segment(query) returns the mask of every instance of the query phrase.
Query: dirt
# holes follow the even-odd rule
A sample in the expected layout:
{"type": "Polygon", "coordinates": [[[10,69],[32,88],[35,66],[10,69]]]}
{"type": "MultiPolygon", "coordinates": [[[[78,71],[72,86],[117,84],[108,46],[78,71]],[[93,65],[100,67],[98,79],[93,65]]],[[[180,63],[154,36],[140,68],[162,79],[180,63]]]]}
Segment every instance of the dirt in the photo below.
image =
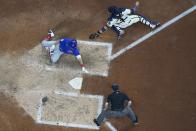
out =
{"type": "MultiPolygon", "coordinates": [[[[196,70],[195,33],[196,26],[195,11],[154,36],[140,45],[132,49],[112,62],[110,69],[109,77],[99,77],[85,76],[82,92],[107,96],[111,91],[110,87],[112,83],[117,83],[121,86],[121,90],[127,93],[133,101],[133,108],[138,115],[140,124],[134,128],[127,118],[119,119],[110,119],[113,125],[120,131],[185,131],[183,130],[191,131],[196,129],[196,91],[195,86],[196,70]]],[[[7,67],[0,66],[1,88],[10,88],[10,91],[17,92],[17,87],[13,83],[17,76],[19,70],[14,70],[8,67],[15,62],[12,58],[25,53],[37,45],[44,36],[49,28],[55,28],[57,35],[60,36],[72,37],[83,40],[88,40],[88,35],[93,32],[97,31],[101,26],[105,24],[107,15],[106,8],[111,5],[115,5],[127,7],[131,7],[135,1],[123,0],[119,1],[101,0],[97,1],[93,0],[87,0],[83,1],[77,0],[41,0],[15,0],[11,1],[1,0],[0,11],[0,34],[1,46],[0,50],[1,58],[10,58],[10,61],[7,61],[7,67]],[[1,70],[7,68],[6,72],[1,70]]],[[[0,131],[82,131],[87,129],[68,128],[36,124],[33,120],[17,103],[12,96],[8,96],[1,92],[0,95],[0,131]]],[[[139,11],[151,19],[158,20],[163,23],[169,20],[189,8],[195,4],[195,0],[172,0],[159,1],[153,0],[148,1],[140,0],[141,5],[139,11]]],[[[126,34],[122,40],[117,41],[114,33],[109,31],[102,35],[97,41],[112,42],[114,48],[113,52],[117,51],[150,31],[149,28],[141,24],[138,24],[126,30],[126,34]]],[[[102,131],[109,130],[104,124],[101,128],[102,131]]],[[[20,66],[15,66],[20,70],[20,66]]]]}

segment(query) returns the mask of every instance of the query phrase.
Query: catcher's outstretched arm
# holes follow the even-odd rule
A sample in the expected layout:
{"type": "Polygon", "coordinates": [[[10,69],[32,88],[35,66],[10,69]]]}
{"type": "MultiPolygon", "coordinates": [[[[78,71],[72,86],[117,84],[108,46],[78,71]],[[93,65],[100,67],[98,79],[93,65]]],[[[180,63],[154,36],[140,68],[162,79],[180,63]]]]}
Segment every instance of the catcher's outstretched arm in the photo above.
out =
{"type": "Polygon", "coordinates": [[[108,30],[109,26],[107,25],[106,25],[103,27],[95,33],[94,33],[89,36],[89,39],[96,39],[94,38],[99,37],[99,35],[108,30]]]}
{"type": "Polygon", "coordinates": [[[99,30],[97,32],[99,35],[106,31],[107,29],[108,31],[108,26],[106,25],[99,30]]]}

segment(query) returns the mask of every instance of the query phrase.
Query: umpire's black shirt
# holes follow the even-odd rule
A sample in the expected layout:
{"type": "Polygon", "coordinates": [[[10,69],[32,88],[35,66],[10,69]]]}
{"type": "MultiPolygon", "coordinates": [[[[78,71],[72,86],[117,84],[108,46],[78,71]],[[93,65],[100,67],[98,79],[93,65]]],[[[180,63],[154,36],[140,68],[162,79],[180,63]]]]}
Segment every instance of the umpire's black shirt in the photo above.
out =
{"type": "Polygon", "coordinates": [[[114,92],[107,97],[107,102],[110,103],[111,103],[111,110],[114,111],[119,111],[124,109],[124,103],[127,99],[129,101],[130,100],[127,95],[118,91],[114,92]]]}

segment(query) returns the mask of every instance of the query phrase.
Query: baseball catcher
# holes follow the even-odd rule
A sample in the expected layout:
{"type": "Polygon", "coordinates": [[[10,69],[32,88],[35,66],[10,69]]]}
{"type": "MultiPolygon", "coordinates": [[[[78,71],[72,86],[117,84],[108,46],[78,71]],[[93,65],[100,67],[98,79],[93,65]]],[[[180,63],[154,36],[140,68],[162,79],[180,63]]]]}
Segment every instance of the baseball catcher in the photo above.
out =
{"type": "Polygon", "coordinates": [[[53,35],[55,35],[53,31],[51,30],[49,30],[48,35],[43,39],[41,43],[43,48],[45,48],[49,54],[50,59],[51,63],[56,63],[63,54],[70,54],[75,56],[79,62],[83,72],[88,73],[88,72],[85,67],[83,63],[83,61],[77,46],[77,41],[75,39],[67,38],[63,38],[59,40],[54,41],[50,39],[55,36],[53,35]]]}
{"type": "Polygon", "coordinates": [[[115,6],[112,6],[108,8],[108,12],[110,13],[107,24],[95,33],[91,34],[89,37],[89,39],[94,39],[104,32],[110,28],[114,31],[116,32],[118,39],[119,40],[125,32],[124,29],[136,23],[140,22],[148,26],[153,29],[160,25],[160,23],[158,22],[153,21],[137,13],[136,12],[139,5],[139,2],[137,1],[134,6],[133,8],[129,9],[123,8],[119,8],[115,6]]]}

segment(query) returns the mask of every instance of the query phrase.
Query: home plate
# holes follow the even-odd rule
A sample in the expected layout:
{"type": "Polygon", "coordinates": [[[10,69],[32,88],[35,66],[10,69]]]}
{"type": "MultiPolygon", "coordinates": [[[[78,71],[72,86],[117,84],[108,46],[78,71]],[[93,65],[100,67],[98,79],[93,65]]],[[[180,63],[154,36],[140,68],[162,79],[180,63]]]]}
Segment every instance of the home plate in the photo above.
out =
{"type": "Polygon", "coordinates": [[[82,77],[77,77],[69,81],[69,84],[75,89],[81,89],[82,85],[83,79],[82,77]]]}

